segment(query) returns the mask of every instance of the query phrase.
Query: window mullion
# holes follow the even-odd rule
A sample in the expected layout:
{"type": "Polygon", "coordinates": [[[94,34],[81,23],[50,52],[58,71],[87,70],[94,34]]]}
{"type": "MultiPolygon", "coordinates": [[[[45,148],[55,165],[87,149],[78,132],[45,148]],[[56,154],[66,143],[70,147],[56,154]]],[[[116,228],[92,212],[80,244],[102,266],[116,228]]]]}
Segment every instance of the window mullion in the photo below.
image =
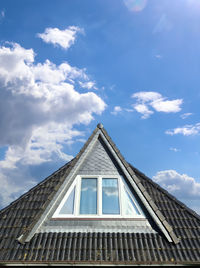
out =
{"type": "Polygon", "coordinates": [[[102,216],[102,178],[100,175],[98,178],[98,196],[97,194],[98,200],[98,216],[102,216]]]}
{"type": "Polygon", "coordinates": [[[121,178],[119,176],[118,178],[118,183],[119,197],[120,212],[121,217],[122,216],[124,216],[123,213],[123,203],[122,205],[123,202],[122,197],[123,199],[123,195],[122,188],[123,187],[121,178]]]}
{"type": "Polygon", "coordinates": [[[80,202],[80,198],[81,190],[80,192],[81,184],[81,177],[78,177],[77,180],[76,190],[75,197],[75,205],[74,214],[75,216],[79,216],[80,202]]]}

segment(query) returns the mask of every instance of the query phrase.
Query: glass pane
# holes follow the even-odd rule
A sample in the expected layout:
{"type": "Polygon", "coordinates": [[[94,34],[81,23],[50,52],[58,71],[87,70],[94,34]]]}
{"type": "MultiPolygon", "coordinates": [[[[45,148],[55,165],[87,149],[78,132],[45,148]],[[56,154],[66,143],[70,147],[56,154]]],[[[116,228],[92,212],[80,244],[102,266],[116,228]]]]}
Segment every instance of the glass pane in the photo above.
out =
{"type": "Polygon", "coordinates": [[[82,178],[81,189],[80,209],[80,214],[97,214],[97,179],[95,178],[82,178]]]}
{"type": "Polygon", "coordinates": [[[125,214],[126,215],[140,215],[140,213],[128,192],[126,188],[124,186],[124,193],[122,199],[122,204],[123,210],[125,214]]]}
{"type": "Polygon", "coordinates": [[[74,212],[74,203],[75,191],[75,187],[74,187],[67,199],[64,204],[59,213],[60,214],[73,214],[74,212]]]}
{"type": "Polygon", "coordinates": [[[118,185],[118,181],[117,179],[103,178],[102,181],[102,213],[105,214],[120,214],[119,201],[118,185]]]}

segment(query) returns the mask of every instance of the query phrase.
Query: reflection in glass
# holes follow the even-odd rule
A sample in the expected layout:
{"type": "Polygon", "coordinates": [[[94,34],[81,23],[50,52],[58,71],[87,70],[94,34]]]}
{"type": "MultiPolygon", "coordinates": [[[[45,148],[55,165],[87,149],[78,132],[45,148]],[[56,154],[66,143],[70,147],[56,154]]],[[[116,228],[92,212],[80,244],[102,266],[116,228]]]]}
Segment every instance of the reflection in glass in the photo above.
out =
{"type": "Polygon", "coordinates": [[[81,190],[80,209],[80,214],[97,214],[97,179],[95,178],[82,178],[81,186],[81,190]]]}
{"type": "Polygon", "coordinates": [[[135,204],[133,201],[133,200],[130,195],[125,186],[124,189],[124,193],[122,198],[123,208],[125,215],[139,215],[140,213],[135,204]]]}
{"type": "Polygon", "coordinates": [[[75,187],[74,187],[67,199],[61,209],[59,213],[60,214],[73,214],[74,210],[74,203],[75,191],[75,187]]]}
{"type": "Polygon", "coordinates": [[[102,213],[105,214],[120,214],[119,201],[118,182],[119,181],[115,178],[116,179],[110,178],[103,178],[102,181],[102,213]]]}

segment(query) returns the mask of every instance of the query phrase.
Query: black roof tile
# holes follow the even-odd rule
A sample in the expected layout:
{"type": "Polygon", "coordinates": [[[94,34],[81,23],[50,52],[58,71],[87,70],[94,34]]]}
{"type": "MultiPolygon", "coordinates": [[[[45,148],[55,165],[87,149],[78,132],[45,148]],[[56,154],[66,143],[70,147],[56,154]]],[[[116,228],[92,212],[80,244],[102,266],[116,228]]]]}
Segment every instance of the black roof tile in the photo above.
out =
{"type": "MultiPolygon", "coordinates": [[[[20,235],[30,229],[30,226],[40,217],[52,196],[60,186],[67,175],[87,145],[86,143],[84,147],[74,159],[23,195],[0,212],[0,262],[16,261],[31,262],[67,262],[71,263],[75,262],[118,263],[156,263],[200,263],[200,218],[195,212],[188,208],[169,193],[132,166],[126,163],[129,173],[132,169],[136,181],[141,183],[141,189],[146,191],[146,196],[149,201],[151,200],[159,218],[167,226],[168,230],[172,229],[178,238],[180,236],[180,242],[176,244],[168,242],[162,234],[158,233],[75,233],[36,233],[28,243],[21,244],[16,240],[20,235]]],[[[121,155],[118,149],[117,154],[121,155]]],[[[122,155],[121,160],[125,161],[122,155]]]]}

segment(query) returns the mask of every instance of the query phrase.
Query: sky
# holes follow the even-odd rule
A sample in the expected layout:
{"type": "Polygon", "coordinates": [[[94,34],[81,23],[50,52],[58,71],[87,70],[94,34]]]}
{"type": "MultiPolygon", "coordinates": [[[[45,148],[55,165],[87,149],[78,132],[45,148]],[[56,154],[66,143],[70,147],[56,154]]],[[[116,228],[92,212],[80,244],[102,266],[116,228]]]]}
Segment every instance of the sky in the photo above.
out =
{"type": "Polygon", "coordinates": [[[0,208],[4,207],[73,158],[80,150],[98,123],[102,123],[126,160],[195,211],[200,214],[200,98],[200,2],[196,0],[159,1],[155,0],[42,0],[0,0],[0,185],[0,208]]]}

